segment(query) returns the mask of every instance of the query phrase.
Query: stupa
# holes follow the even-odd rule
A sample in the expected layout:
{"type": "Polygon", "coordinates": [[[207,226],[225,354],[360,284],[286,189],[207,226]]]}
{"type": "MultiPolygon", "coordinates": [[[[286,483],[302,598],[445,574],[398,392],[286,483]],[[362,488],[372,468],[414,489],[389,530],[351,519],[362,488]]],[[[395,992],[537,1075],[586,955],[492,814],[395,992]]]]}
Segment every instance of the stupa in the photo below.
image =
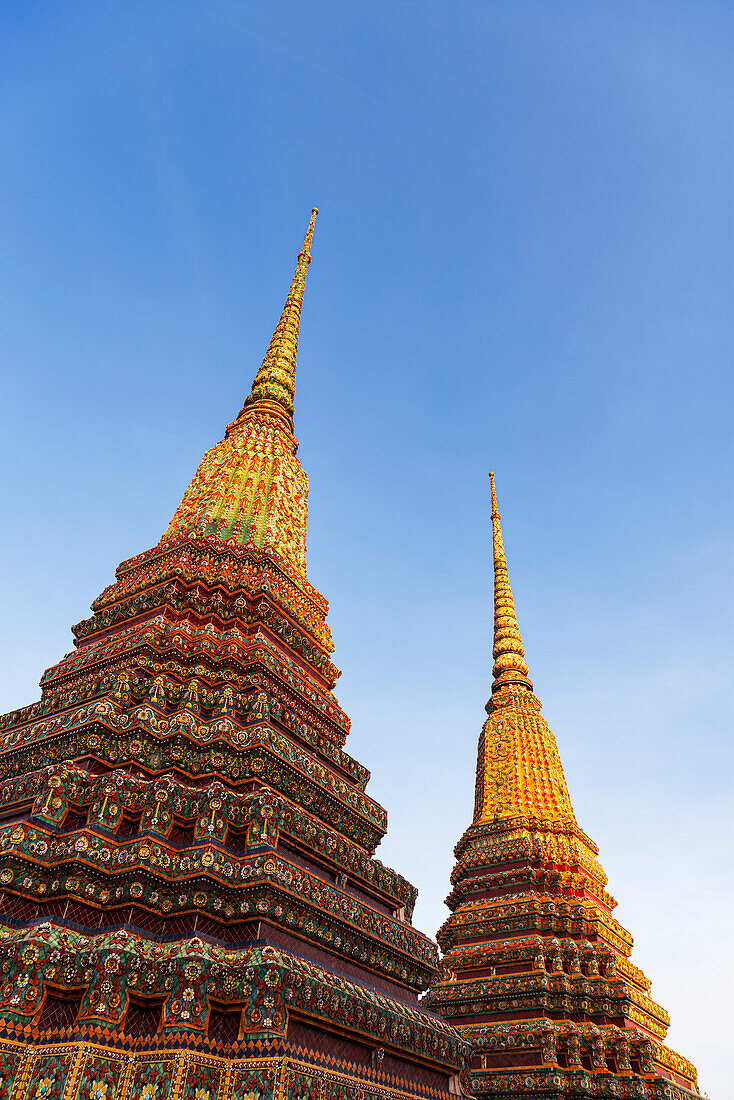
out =
{"type": "Polygon", "coordinates": [[[158,546],[119,565],[115,582],[92,604],[92,617],[74,627],[75,650],[43,674],[41,700],[0,719],[0,1097],[4,1100],[360,1100],[381,1097],[441,1098],[457,1091],[468,1047],[451,1025],[419,1004],[419,995],[438,974],[437,947],[410,924],[417,890],[373,856],[386,828],[386,812],[364,792],[370,773],[343,750],[350,723],[336,698],[327,602],[306,578],[307,478],[296,457],[293,410],[299,323],[316,213],[314,209],[282,315],[243,408],[220,442],[207,452],[158,546]]]}
{"type": "Polygon", "coordinates": [[[616,901],[608,892],[596,845],[577,825],[554,735],[544,719],[530,679],[511,591],[493,476],[491,482],[494,576],[494,662],[491,696],[479,741],[473,821],[455,848],[456,863],[447,904],[453,912],[437,935],[444,954],[442,979],[433,985],[426,1001],[453,1023],[473,1047],[470,1092],[480,1100],[501,1095],[533,1100],[603,1098],[687,1098],[698,1095],[693,1065],[663,1043],[670,1017],[650,996],[650,981],[630,960],[632,937],[612,916],[616,901]]]}

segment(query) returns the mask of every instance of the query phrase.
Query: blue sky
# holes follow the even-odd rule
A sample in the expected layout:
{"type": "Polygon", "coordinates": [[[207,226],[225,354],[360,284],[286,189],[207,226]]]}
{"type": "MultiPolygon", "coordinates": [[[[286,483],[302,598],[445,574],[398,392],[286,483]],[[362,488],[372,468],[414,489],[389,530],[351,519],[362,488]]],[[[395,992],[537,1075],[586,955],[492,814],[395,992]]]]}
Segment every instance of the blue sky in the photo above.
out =
{"type": "Polygon", "coordinates": [[[320,208],[303,317],[296,407],[301,459],[311,478],[309,577],[331,599],[340,699],[354,720],[348,749],[374,772],[369,791],[389,808],[390,831],[378,854],[420,886],[416,923],[432,933],[443,920],[452,847],[470,820],[476,740],[490,683],[490,563],[487,470],[495,469],[512,580],[531,673],[559,744],[579,822],[598,841],[621,919],[636,938],[635,954],[673,1020],[669,1041],[699,1065],[702,1088],[725,1095],[731,943],[732,517],[732,379],[734,7],[727,3],[421,2],[98,2],[5,4],[0,12],[0,291],[4,382],[2,576],[5,627],[0,640],[0,706],[4,710],[36,699],[39,674],[71,647],[69,631],[124,558],[156,543],[200,457],[239,408],[279,314],[312,204],[320,208]]]}

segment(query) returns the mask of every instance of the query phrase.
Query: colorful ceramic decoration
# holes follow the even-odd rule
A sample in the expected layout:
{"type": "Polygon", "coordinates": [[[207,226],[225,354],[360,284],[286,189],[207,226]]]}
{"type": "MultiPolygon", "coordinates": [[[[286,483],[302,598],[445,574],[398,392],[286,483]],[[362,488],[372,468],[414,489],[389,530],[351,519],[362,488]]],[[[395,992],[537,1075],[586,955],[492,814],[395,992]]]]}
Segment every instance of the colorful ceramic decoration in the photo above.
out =
{"type": "Polygon", "coordinates": [[[554,736],[544,719],[530,680],[511,592],[493,478],[491,474],[494,564],[494,663],[492,691],[479,741],[474,819],[455,848],[456,862],[447,904],[453,912],[437,936],[444,953],[441,979],[433,984],[426,1003],[452,1022],[473,1047],[470,1092],[481,1100],[499,1095],[522,1098],[687,1098],[697,1094],[695,1067],[663,1043],[669,1021],[667,1013],[650,996],[650,981],[629,959],[633,938],[612,916],[616,901],[606,890],[607,879],[597,859],[598,849],[576,822],[554,736]]]}
{"type": "Polygon", "coordinates": [[[206,454],[158,546],[119,565],[115,582],[92,605],[92,617],[74,627],[76,649],[43,675],[41,701],[0,719],[0,1096],[4,1100],[352,1100],[444,1097],[457,1091],[470,1046],[445,1019],[426,1010],[417,999],[439,972],[438,949],[410,923],[417,891],[373,856],[386,828],[386,812],[364,792],[370,773],[343,750],[350,724],[332,691],[336,679],[325,599],[307,581],[305,564],[308,481],[297,459],[292,417],[299,321],[315,219],[314,210],[282,316],[244,407],[221,441],[206,454]]]}

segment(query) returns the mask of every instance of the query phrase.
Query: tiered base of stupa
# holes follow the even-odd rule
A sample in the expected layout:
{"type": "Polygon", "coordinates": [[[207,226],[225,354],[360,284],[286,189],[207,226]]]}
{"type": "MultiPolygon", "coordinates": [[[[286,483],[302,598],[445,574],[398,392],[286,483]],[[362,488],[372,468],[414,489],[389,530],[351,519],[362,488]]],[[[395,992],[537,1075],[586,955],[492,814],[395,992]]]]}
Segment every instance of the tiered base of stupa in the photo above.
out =
{"type": "Polygon", "coordinates": [[[557,1097],[687,1097],[697,1095],[695,1067],[662,1043],[668,1024],[668,1014],[648,996],[650,982],[628,959],[632,939],[610,914],[614,901],[604,890],[602,880],[590,874],[597,849],[577,826],[520,817],[472,825],[458,845],[454,890],[447,902],[456,909],[437,937],[444,951],[445,978],[431,989],[430,1006],[452,1022],[474,1048],[470,1090],[476,1097],[503,1095],[557,1097]]]}
{"type": "Polygon", "coordinates": [[[349,725],[330,689],[338,673],[331,663],[325,599],[273,557],[212,538],[174,540],[121,565],[116,583],[95,603],[93,617],[75,628],[78,649],[44,674],[42,700],[0,719],[0,1076],[1,1100],[329,1100],[374,1096],[437,1097],[456,1091],[467,1048],[447,1022],[419,1007],[418,997],[438,972],[437,947],[410,924],[416,890],[372,855],[385,829],[385,812],[364,791],[370,773],[342,749],[349,725]]]}
{"type": "Polygon", "coordinates": [[[452,892],[446,903],[453,912],[437,936],[444,953],[444,978],[432,987],[427,1003],[452,1023],[473,1048],[470,1090],[478,1099],[503,1095],[530,1098],[627,1098],[681,1100],[697,1094],[695,1067],[663,1043],[670,1017],[649,995],[650,981],[629,960],[633,938],[611,915],[617,901],[606,891],[606,875],[597,860],[598,848],[575,822],[553,735],[540,714],[540,703],[530,691],[507,688],[493,696],[479,743],[475,819],[456,847],[452,892]]]}

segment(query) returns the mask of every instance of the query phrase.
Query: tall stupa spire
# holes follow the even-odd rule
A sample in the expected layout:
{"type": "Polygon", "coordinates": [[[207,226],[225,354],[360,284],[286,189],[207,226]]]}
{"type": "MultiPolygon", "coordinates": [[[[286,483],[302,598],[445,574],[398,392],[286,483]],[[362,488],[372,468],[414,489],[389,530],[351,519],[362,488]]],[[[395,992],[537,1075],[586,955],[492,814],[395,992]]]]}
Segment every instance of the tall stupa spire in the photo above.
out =
{"type": "Polygon", "coordinates": [[[283,310],[249,394],[236,420],[228,426],[225,437],[205,454],[161,541],[199,534],[258,548],[295,570],[297,577],[305,578],[308,478],[296,458],[297,442],[293,434],[293,404],[300,317],[317,211],[314,207],[283,310]]]}
{"type": "Polygon", "coordinates": [[[494,598],[493,680],[492,687],[493,694],[511,685],[533,691],[533,686],[529,677],[510,584],[494,481],[494,473],[490,471],[491,503],[491,516],[493,540],[494,598]]]}
{"type": "Polygon", "coordinates": [[[292,426],[294,393],[300,317],[304,294],[307,271],[311,260],[311,247],[318,208],[313,208],[303,246],[298,256],[296,268],[281,316],[275,329],[263,361],[253,382],[252,389],[245,402],[238,419],[253,405],[265,403],[279,405],[284,409],[292,426]]]}
{"type": "Polygon", "coordinates": [[[479,739],[474,821],[478,822],[527,814],[560,822],[576,822],[554,736],[540,714],[541,704],[535,695],[529,677],[510,584],[494,481],[494,473],[490,473],[494,579],[494,605],[493,674],[492,693],[485,709],[488,715],[479,739]]]}

